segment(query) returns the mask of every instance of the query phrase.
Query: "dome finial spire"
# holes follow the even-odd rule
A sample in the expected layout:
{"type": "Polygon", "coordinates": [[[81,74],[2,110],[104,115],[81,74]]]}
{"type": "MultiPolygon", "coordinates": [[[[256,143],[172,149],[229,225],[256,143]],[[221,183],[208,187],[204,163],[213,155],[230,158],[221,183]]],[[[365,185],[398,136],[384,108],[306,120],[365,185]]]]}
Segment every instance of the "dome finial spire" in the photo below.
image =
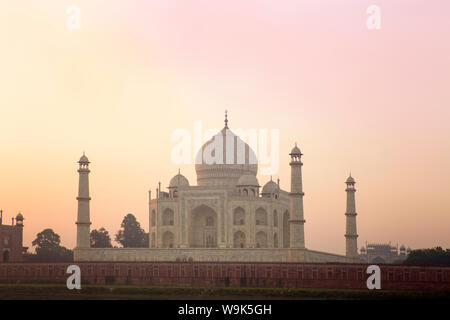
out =
{"type": "Polygon", "coordinates": [[[228,128],[228,121],[227,114],[227,110],[225,110],[225,121],[224,119],[225,124],[225,128],[228,128]]]}

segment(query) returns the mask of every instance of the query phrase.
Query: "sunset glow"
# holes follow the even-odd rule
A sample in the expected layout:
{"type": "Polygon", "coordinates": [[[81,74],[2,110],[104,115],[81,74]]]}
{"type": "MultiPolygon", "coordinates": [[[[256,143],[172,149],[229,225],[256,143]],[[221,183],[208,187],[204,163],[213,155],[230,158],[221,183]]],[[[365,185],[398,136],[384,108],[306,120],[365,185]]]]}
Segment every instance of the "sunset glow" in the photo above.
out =
{"type": "MultiPolygon", "coordinates": [[[[373,2],[362,0],[332,1],[319,0],[297,1],[183,1],[18,0],[0,3],[0,157],[0,206],[6,223],[20,211],[24,217],[24,245],[30,247],[37,233],[48,227],[60,234],[64,247],[75,247],[78,176],[76,163],[85,150],[90,161],[91,229],[104,227],[114,236],[126,213],[133,213],[147,232],[149,228],[148,191],[154,192],[160,180],[164,190],[179,168],[192,185],[196,184],[194,164],[175,165],[170,157],[174,145],[170,135],[178,128],[194,132],[194,121],[202,121],[204,130],[223,127],[224,110],[228,109],[229,129],[278,129],[280,133],[279,172],[273,176],[288,191],[290,182],[289,152],[297,141],[302,153],[306,245],[309,249],[345,253],[345,181],[350,172],[356,181],[356,203],[359,243],[392,241],[413,248],[450,247],[450,40],[450,1],[376,1],[382,10],[382,29],[374,31],[366,28],[366,8],[373,2]],[[78,5],[81,10],[81,29],[72,30],[66,27],[67,5],[78,5]]],[[[261,185],[270,180],[270,176],[257,174],[261,185]]]]}

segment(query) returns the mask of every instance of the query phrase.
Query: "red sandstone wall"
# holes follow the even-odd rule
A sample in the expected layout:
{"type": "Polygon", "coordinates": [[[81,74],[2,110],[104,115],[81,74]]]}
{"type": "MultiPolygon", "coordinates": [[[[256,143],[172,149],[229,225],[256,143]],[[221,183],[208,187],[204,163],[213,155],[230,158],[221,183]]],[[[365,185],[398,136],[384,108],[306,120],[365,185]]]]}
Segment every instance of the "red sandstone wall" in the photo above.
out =
{"type": "MultiPolygon", "coordinates": [[[[366,289],[366,281],[368,276],[366,272],[367,264],[313,263],[222,263],[200,262],[144,262],[140,263],[118,262],[81,262],[77,263],[14,263],[0,264],[0,282],[54,282],[65,283],[68,276],[66,269],[71,264],[75,264],[81,267],[82,284],[121,284],[169,286],[266,287],[299,288],[341,288],[366,289]]],[[[392,290],[435,290],[450,289],[450,267],[444,266],[416,266],[394,265],[380,265],[382,274],[381,281],[381,289],[392,290]]]]}
{"type": "MultiPolygon", "coordinates": [[[[2,255],[5,249],[9,249],[9,262],[18,262],[23,261],[23,250],[22,245],[23,247],[22,238],[23,228],[18,226],[10,226],[0,225],[0,255],[2,255]],[[4,245],[4,238],[9,237],[9,241],[8,245],[4,245]]],[[[2,261],[2,256],[0,256],[0,264],[2,261]]]]}

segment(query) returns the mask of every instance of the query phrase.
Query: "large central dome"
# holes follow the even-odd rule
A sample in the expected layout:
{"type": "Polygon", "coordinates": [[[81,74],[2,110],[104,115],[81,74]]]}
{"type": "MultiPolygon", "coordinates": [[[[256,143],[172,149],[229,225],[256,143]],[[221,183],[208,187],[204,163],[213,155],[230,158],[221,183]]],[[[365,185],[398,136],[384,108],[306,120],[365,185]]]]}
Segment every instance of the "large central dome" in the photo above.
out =
{"type": "Polygon", "coordinates": [[[197,184],[200,186],[222,185],[235,186],[242,175],[252,175],[256,176],[258,168],[256,154],[247,144],[230,130],[227,125],[227,120],[225,120],[225,127],[217,134],[204,144],[197,154],[195,167],[197,175],[197,184]]]}

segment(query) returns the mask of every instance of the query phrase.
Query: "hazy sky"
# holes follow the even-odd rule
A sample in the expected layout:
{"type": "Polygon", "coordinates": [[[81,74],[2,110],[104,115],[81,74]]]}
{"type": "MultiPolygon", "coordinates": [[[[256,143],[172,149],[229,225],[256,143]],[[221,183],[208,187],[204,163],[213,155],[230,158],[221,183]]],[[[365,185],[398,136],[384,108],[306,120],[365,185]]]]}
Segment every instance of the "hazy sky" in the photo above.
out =
{"type": "MultiPolygon", "coordinates": [[[[289,152],[296,140],[304,153],[303,162],[306,246],[311,249],[345,253],[345,180],[351,171],[357,182],[356,204],[359,248],[366,241],[399,243],[415,248],[437,246],[450,247],[450,1],[422,1],[406,0],[303,1],[295,0],[271,1],[179,1],[15,0],[0,2],[0,204],[7,224],[20,210],[25,218],[24,240],[27,247],[42,229],[49,227],[61,235],[63,245],[73,248],[76,234],[77,161],[84,150],[91,161],[91,219],[93,228],[105,227],[114,235],[124,215],[132,212],[148,232],[148,189],[154,190],[160,180],[164,188],[179,169],[195,185],[194,165],[176,165],[171,160],[171,134],[177,129],[193,130],[194,120],[202,120],[204,128],[222,128],[224,109],[229,111],[230,128],[280,129],[280,170],[273,178],[280,178],[282,189],[289,189],[289,152]],[[376,3],[381,9],[381,30],[370,30],[366,27],[367,7],[376,3]],[[80,30],[71,30],[66,27],[68,4],[78,5],[81,10],[80,30]]],[[[261,186],[271,178],[258,174],[261,186]]]]}

